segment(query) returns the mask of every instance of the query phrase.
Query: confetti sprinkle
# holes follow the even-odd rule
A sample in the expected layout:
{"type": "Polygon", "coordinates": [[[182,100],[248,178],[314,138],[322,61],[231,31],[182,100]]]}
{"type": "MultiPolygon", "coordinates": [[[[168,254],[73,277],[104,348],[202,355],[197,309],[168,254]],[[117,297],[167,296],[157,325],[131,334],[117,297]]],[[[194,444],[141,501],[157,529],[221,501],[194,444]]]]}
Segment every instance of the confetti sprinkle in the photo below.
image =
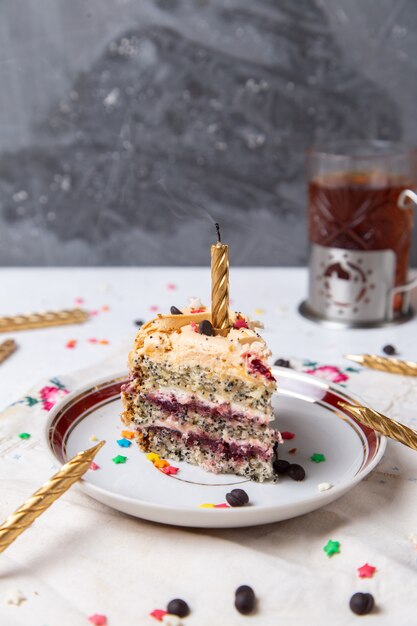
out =
{"type": "Polygon", "coordinates": [[[12,590],[8,591],[5,597],[5,603],[7,604],[14,605],[18,606],[28,599],[26,597],[20,590],[16,589],[17,590],[12,590]]]}
{"type": "Polygon", "coordinates": [[[197,324],[193,321],[191,321],[190,324],[191,327],[194,332],[198,333],[199,331],[197,324]]]}
{"type": "Polygon", "coordinates": [[[123,438],[118,440],[117,439],[117,444],[121,447],[125,448],[129,448],[131,446],[132,442],[128,439],[123,438]]]}
{"type": "Polygon", "coordinates": [[[215,508],[230,508],[228,504],[226,503],[223,503],[215,505],[215,508]]]}
{"type": "Polygon", "coordinates": [[[257,315],[261,315],[265,314],[265,310],[261,308],[258,308],[254,309],[254,314],[257,315]]]}
{"type": "Polygon", "coordinates": [[[149,307],[152,312],[155,312],[159,310],[159,306],[157,305],[152,305],[149,307]]]}
{"type": "Polygon", "coordinates": [[[295,454],[297,452],[297,448],[293,448],[289,450],[288,453],[291,454],[295,454]]]}
{"type": "Polygon", "coordinates": [[[198,508],[215,508],[215,505],[210,503],[205,503],[198,505],[198,508]]]}
{"type": "Polygon", "coordinates": [[[149,615],[159,621],[162,621],[162,618],[169,613],[165,610],[158,609],[154,609],[149,615]]]}
{"type": "Polygon", "coordinates": [[[158,468],[159,469],[161,469],[169,466],[169,463],[165,460],[161,458],[159,459],[158,459],[153,462],[154,466],[158,468]]]}
{"type": "Polygon", "coordinates": [[[192,314],[196,314],[201,313],[206,311],[206,307],[202,307],[195,309],[191,309],[190,312],[192,314]]]}
{"type": "Polygon", "coordinates": [[[71,349],[75,348],[77,344],[77,340],[73,339],[69,339],[71,340],[68,340],[65,346],[66,348],[71,349]]]}
{"type": "Polygon", "coordinates": [[[165,474],[170,475],[174,475],[178,473],[179,469],[178,467],[174,467],[174,466],[169,465],[166,467],[161,468],[161,471],[165,474]]]}
{"type": "Polygon", "coordinates": [[[372,566],[367,563],[366,564],[358,568],[357,567],[359,577],[362,578],[371,578],[375,572],[376,571],[376,567],[372,566]]]}
{"type": "Polygon", "coordinates": [[[135,434],[134,432],[126,430],[122,430],[121,433],[122,437],[130,440],[134,438],[135,434]]]}
{"type": "Polygon", "coordinates": [[[110,343],[110,341],[106,339],[102,339],[98,341],[98,344],[103,345],[109,345],[110,343]]]}
{"type": "Polygon", "coordinates": [[[281,433],[282,439],[286,440],[290,440],[294,438],[296,434],[288,431],[284,431],[282,432],[281,433]]]}
{"type": "Polygon", "coordinates": [[[89,469],[93,471],[95,471],[101,468],[99,467],[101,466],[97,465],[94,461],[92,462],[91,463],[89,469]]]}
{"type": "Polygon", "coordinates": [[[99,311],[97,310],[93,310],[89,312],[89,315],[93,317],[98,315],[99,313],[99,311]]]}
{"type": "Polygon", "coordinates": [[[90,622],[96,626],[106,626],[107,624],[107,617],[103,615],[99,614],[94,614],[90,616],[89,615],[88,619],[90,622]]]}
{"type": "Polygon", "coordinates": [[[327,482],[319,483],[317,487],[319,492],[323,492],[328,490],[332,488],[333,485],[327,482]]]}
{"type": "Polygon", "coordinates": [[[312,462],[318,463],[325,462],[326,460],[325,456],[323,454],[319,453],[314,453],[310,458],[312,462]]]}
{"type": "Polygon", "coordinates": [[[415,533],[411,533],[408,538],[411,543],[417,548],[417,534],[415,533]]]}
{"type": "Polygon", "coordinates": [[[323,547],[323,549],[326,553],[328,557],[331,557],[332,555],[340,553],[340,542],[338,541],[334,541],[329,539],[329,540],[326,545],[326,546],[323,547]]]}
{"type": "Polygon", "coordinates": [[[146,454],[146,458],[152,462],[153,463],[155,461],[160,459],[160,456],[158,454],[154,453],[151,452],[151,453],[146,454]]]}
{"type": "Polygon", "coordinates": [[[243,318],[237,318],[233,325],[233,328],[238,329],[244,328],[248,328],[248,326],[247,321],[243,318]]]}
{"type": "Polygon", "coordinates": [[[174,614],[167,613],[167,614],[162,617],[162,623],[166,626],[181,626],[182,622],[180,617],[174,614]]]}
{"type": "Polygon", "coordinates": [[[103,312],[107,312],[111,309],[110,308],[108,305],[104,305],[101,307],[101,311],[103,312]]]}
{"type": "Polygon", "coordinates": [[[31,436],[30,434],[26,432],[23,432],[18,435],[18,436],[20,439],[25,440],[29,439],[31,436]]]}
{"type": "Polygon", "coordinates": [[[84,299],[82,297],[78,297],[74,299],[74,304],[79,305],[83,304],[84,303],[84,299]]]}
{"type": "Polygon", "coordinates": [[[177,288],[177,286],[173,283],[168,283],[166,286],[167,289],[171,291],[176,290],[177,288]]]}
{"type": "Polygon", "coordinates": [[[95,338],[89,338],[88,337],[87,342],[93,344],[95,344],[99,341],[95,338]]]}
{"type": "Polygon", "coordinates": [[[91,435],[89,438],[89,440],[95,442],[93,441],[98,441],[98,437],[94,435],[91,435]]]}
{"type": "Polygon", "coordinates": [[[112,461],[116,464],[122,464],[126,463],[127,458],[126,456],[118,455],[113,458],[112,457],[112,461]]]}

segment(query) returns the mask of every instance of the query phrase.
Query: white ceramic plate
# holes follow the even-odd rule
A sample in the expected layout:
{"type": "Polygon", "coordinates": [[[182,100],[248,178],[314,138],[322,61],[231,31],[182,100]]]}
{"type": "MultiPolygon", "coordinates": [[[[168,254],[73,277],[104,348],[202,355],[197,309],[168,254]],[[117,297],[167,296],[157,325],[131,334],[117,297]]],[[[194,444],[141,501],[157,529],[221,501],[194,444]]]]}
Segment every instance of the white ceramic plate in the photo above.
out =
{"type": "Polygon", "coordinates": [[[278,382],[279,391],[274,400],[277,416],[277,426],[280,430],[293,432],[297,435],[280,446],[279,457],[302,465],[306,472],[305,481],[296,482],[287,477],[280,478],[278,483],[255,483],[233,475],[216,475],[185,463],[171,462],[181,470],[173,477],[160,472],[133,443],[130,448],[121,448],[117,443],[123,429],[119,417],[121,410],[120,385],[127,381],[127,374],[102,379],[70,394],[51,411],[45,433],[48,447],[58,463],[64,463],[78,452],[95,445],[90,439],[93,435],[107,442],[95,459],[101,469],[88,472],[80,483],[81,488],[93,498],[123,512],[142,518],[168,524],[195,527],[222,528],[258,525],[288,519],[317,509],[340,497],[366,476],[382,458],[387,441],[371,429],[361,425],[337,406],[339,400],[359,404],[338,385],[331,385],[312,376],[277,367],[274,372],[278,382]],[[250,504],[240,508],[199,508],[202,503],[225,504],[225,493],[238,486],[249,494],[250,504]],[[120,454],[128,457],[126,464],[113,464],[112,458],[120,454]],[[326,462],[314,463],[310,458],[315,453],[325,454],[326,462]],[[319,493],[317,484],[326,482],[333,485],[331,489],[319,493]]]}

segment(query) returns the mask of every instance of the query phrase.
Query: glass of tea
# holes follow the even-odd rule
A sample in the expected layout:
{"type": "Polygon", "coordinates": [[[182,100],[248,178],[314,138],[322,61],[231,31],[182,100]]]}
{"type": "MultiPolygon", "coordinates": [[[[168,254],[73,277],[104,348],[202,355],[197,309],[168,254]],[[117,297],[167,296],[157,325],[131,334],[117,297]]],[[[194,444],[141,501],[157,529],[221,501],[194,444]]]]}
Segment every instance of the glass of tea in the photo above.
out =
{"type": "Polygon", "coordinates": [[[408,293],[413,284],[407,282],[413,223],[413,208],[416,199],[417,151],[398,143],[382,141],[364,142],[336,142],[310,149],[307,154],[308,198],[308,232],[311,245],[308,300],[301,305],[300,310],[306,317],[335,326],[368,327],[408,320],[412,314],[409,304],[408,293]]]}

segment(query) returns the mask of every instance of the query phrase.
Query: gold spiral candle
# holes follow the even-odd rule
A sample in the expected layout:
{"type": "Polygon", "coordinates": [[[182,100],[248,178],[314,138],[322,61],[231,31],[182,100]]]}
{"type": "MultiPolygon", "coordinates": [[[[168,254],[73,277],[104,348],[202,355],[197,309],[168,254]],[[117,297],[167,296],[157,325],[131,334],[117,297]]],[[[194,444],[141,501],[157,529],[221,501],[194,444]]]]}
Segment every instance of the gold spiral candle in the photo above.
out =
{"type": "Polygon", "coordinates": [[[229,321],[229,269],[228,246],[222,243],[220,235],[219,224],[216,225],[218,236],[218,242],[211,246],[211,270],[212,286],[211,311],[212,323],[215,335],[227,335],[230,326],[229,321]]]}
{"type": "Polygon", "coordinates": [[[417,363],[393,358],[389,358],[380,356],[367,354],[353,355],[347,354],[345,358],[368,368],[407,376],[417,376],[417,363]]]}
{"type": "Polygon", "coordinates": [[[7,332],[56,326],[71,324],[79,324],[88,320],[89,316],[88,312],[78,308],[73,309],[56,311],[46,311],[46,312],[12,316],[0,317],[0,332],[7,332]]]}
{"type": "Polygon", "coordinates": [[[21,506],[0,526],[0,553],[4,551],[12,542],[32,524],[34,520],[38,517],[48,508],[76,482],[80,479],[89,468],[98,451],[103,447],[106,441],[102,441],[95,446],[77,454],[69,461],[21,506]]]}
{"type": "Polygon", "coordinates": [[[339,401],[338,405],[350,413],[361,423],[386,436],[411,448],[417,451],[417,432],[393,419],[383,415],[374,410],[367,407],[352,405],[339,401]]]}
{"type": "Polygon", "coordinates": [[[16,351],[17,347],[17,346],[16,342],[12,339],[8,339],[0,343],[0,364],[4,361],[9,357],[16,351]]]}

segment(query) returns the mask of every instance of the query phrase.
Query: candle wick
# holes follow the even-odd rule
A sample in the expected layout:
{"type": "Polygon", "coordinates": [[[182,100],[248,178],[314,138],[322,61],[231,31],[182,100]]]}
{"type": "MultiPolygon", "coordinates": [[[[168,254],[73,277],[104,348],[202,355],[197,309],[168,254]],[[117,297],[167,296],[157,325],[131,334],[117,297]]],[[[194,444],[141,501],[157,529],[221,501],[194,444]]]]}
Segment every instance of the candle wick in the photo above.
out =
{"type": "Polygon", "coordinates": [[[219,223],[215,223],[216,231],[217,231],[218,243],[221,243],[221,239],[220,228],[219,223]]]}

